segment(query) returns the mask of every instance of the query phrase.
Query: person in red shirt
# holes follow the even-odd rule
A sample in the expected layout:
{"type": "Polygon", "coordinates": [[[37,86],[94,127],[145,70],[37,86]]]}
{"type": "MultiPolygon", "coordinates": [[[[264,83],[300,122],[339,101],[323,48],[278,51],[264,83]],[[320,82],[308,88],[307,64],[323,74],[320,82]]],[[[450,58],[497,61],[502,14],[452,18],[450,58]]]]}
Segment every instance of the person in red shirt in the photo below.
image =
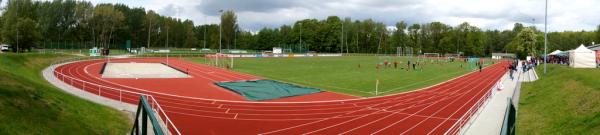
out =
{"type": "Polygon", "coordinates": [[[386,60],[384,60],[384,67],[387,68],[388,66],[388,61],[386,60]]]}

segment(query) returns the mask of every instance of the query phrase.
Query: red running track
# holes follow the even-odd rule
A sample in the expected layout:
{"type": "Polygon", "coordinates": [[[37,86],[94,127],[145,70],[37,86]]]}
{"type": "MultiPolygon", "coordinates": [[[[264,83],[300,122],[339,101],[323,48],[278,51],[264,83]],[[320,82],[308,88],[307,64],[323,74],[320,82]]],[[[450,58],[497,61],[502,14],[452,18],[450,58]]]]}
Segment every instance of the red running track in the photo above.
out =
{"type": "MultiPolygon", "coordinates": [[[[246,101],[240,96],[227,90],[219,90],[211,82],[253,79],[257,77],[184,61],[171,59],[169,65],[184,71],[188,71],[193,78],[205,78],[203,79],[108,79],[100,78],[99,71],[104,60],[96,60],[77,62],[63,65],[55,68],[55,74],[60,80],[63,74],[91,83],[99,84],[107,87],[97,87],[85,86],[81,81],[66,79],[62,79],[67,83],[77,88],[109,98],[135,104],[140,95],[107,90],[111,88],[153,95],[182,134],[443,134],[474,106],[479,99],[484,97],[506,71],[504,62],[493,65],[480,72],[473,72],[443,83],[427,88],[411,92],[379,97],[357,99],[353,97],[330,93],[321,93],[322,95],[309,95],[303,100],[303,95],[289,101],[313,101],[311,102],[252,102],[246,101]],[[323,99],[330,101],[317,101],[323,99]]],[[[164,59],[111,59],[111,62],[164,62],[164,59]]]]}

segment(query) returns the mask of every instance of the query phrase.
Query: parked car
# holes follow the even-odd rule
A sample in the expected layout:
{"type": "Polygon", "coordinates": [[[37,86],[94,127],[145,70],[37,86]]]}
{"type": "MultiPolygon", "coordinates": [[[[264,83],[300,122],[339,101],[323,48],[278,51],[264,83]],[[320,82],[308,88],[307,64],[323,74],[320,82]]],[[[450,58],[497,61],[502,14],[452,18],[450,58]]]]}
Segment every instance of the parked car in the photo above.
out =
{"type": "Polygon", "coordinates": [[[3,45],[0,45],[0,50],[3,51],[9,51],[9,47],[11,46],[5,44],[1,44],[3,45]]]}

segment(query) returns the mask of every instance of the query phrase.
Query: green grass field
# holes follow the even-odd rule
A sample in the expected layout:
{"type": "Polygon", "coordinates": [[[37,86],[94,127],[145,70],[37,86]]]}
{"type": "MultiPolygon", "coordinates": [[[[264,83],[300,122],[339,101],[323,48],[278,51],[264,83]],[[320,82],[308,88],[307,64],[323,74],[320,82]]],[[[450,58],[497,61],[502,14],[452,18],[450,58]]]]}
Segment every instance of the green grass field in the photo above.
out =
{"type": "Polygon", "coordinates": [[[600,134],[600,69],[575,69],[557,65],[548,65],[548,70],[547,74],[543,74],[543,67],[536,70],[541,79],[530,83],[523,83],[521,92],[521,96],[517,118],[517,134],[600,134]]]}
{"type": "Polygon", "coordinates": [[[69,57],[65,55],[45,54],[30,53],[28,54],[11,54],[5,53],[0,55],[0,123],[0,134],[4,135],[33,134],[54,134],[61,135],[72,134],[76,135],[87,134],[124,134],[129,131],[131,123],[125,114],[119,111],[100,105],[91,102],[66,93],[53,86],[43,79],[40,71],[48,66],[51,62],[69,57]]]}
{"type": "MultiPolygon", "coordinates": [[[[293,83],[305,86],[318,88],[329,91],[348,94],[365,97],[375,96],[375,92],[376,80],[380,80],[378,88],[379,95],[384,95],[413,90],[433,85],[464,74],[471,71],[464,62],[458,62],[427,63],[422,70],[411,70],[407,71],[400,68],[405,68],[409,58],[405,57],[354,56],[345,56],[343,57],[309,57],[287,58],[238,58],[234,59],[234,70],[259,76],[275,80],[293,83]],[[385,58],[391,63],[396,59],[399,63],[398,70],[392,67],[376,69],[376,64],[384,61],[385,58]],[[460,63],[465,64],[462,69],[460,63]],[[357,67],[360,63],[361,67],[357,67]]],[[[189,60],[202,63],[207,61],[202,58],[192,58],[189,60]]],[[[414,62],[416,58],[410,60],[414,62]]]]}

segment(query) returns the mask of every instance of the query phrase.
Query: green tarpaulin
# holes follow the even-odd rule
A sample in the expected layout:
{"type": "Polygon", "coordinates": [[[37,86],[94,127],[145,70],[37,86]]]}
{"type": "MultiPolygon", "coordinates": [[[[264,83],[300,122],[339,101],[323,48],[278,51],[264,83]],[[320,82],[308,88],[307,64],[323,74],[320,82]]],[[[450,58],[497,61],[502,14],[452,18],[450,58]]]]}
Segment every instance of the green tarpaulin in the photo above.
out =
{"type": "Polygon", "coordinates": [[[254,101],[261,100],[265,100],[281,98],[286,97],[303,95],[308,94],[321,92],[321,89],[312,88],[308,88],[291,84],[270,80],[257,80],[253,81],[228,82],[215,83],[219,86],[233,91],[245,97],[246,99],[254,101]]]}

